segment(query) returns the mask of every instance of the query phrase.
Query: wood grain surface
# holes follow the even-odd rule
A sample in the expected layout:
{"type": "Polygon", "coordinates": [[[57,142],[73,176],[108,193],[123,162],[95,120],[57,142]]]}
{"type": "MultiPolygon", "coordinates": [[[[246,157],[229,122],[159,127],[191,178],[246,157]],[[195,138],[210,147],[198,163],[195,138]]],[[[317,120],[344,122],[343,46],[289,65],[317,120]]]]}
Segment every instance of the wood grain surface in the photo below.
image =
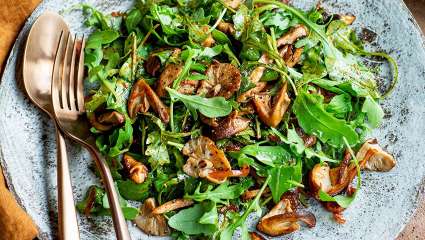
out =
{"type": "MultiPolygon", "coordinates": [[[[24,21],[37,5],[40,0],[0,0],[0,76],[1,74],[6,60],[9,53],[10,48],[13,44],[17,34],[18,34],[24,21]]],[[[425,239],[425,196],[422,196],[422,202],[413,217],[411,221],[397,239],[398,240],[425,239]]],[[[425,0],[404,0],[413,13],[416,19],[425,32],[425,0]]],[[[4,185],[3,181],[0,181],[0,190],[4,185]]],[[[1,168],[0,171],[0,178],[2,178],[1,173],[1,168]]],[[[1,235],[0,239],[2,239],[1,235]]]]}

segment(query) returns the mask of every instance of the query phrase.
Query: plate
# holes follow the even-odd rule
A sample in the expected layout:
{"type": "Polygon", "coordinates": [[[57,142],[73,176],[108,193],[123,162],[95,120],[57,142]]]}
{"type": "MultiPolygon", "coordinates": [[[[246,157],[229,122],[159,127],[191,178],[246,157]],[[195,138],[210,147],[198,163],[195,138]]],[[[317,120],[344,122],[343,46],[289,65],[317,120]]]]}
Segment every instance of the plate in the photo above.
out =
{"type": "MultiPolygon", "coordinates": [[[[358,18],[355,25],[359,33],[366,29],[372,29],[378,36],[367,48],[374,50],[383,50],[395,57],[400,67],[400,82],[393,94],[383,102],[385,117],[385,123],[370,135],[378,138],[382,146],[395,156],[398,161],[396,168],[388,173],[363,173],[362,188],[353,204],[345,213],[347,220],[346,225],[339,225],[332,221],[330,214],[314,203],[310,208],[317,218],[317,226],[312,229],[304,228],[299,232],[281,238],[302,239],[394,239],[409,219],[417,205],[418,195],[422,190],[425,168],[424,159],[425,137],[425,57],[424,42],[420,31],[412,16],[402,1],[396,0],[329,0],[323,6],[331,12],[354,13],[358,18]]],[[[68,10],[80,0],[59,1],[55,0],[45,0],[36,9],[26,23],[18,37],[7,63],[0,87],[0,161],[3,166],[8,185],[20,203],[38,224],[41,239],[55,239],[57,230],[56,221],[56,147],[52,123],[47,116],[35,107],[24,94],[22,83],[22,55],[24,43],[30,27],[36,18],[46,9],[61,13],[69,24],[73,32],[84,33],[81,12],[68,10]]],[[[69,141],[70,166],[76,201],[81,200],[88,187],[98,181],[89,169],[92,161],[87,152],[69,141]]],[[[80,216],[79,220],[82,239],[115,239],[111,219],[105,217],[95,218],[80,216]]],[[[96,1],[92,0],[87,2],[104,12],[123,11],[133,4],[128,0],[96,1]]],[[[130,230],[134,239],[155,239],[146,236],[132,225],[130,230]]],[[[315,0],[301,1],[297,6],[307,8],[314,6],[315,0]]],[[[388,66],[382,65],[383,75],[388,75],[388,66]]],[[[254,227],[251,220],[249,226],[254,227]]]]}

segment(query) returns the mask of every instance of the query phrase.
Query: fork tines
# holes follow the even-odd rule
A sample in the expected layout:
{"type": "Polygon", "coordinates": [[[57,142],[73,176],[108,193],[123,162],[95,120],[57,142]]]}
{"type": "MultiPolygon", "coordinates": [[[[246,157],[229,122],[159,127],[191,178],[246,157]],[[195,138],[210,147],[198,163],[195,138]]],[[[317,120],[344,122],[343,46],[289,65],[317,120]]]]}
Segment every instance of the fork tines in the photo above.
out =
{"type": "Polygon", "coordinates": [[[84,68],[84,47],[85,43],[84,36],[78,38],[76,34],[73,36],[69,33],[61,32],[54,63],[52,82],[52,103],[55,109],[60,109],[68,111],[84,112],[84,99],[83,90],[84,68]]]}

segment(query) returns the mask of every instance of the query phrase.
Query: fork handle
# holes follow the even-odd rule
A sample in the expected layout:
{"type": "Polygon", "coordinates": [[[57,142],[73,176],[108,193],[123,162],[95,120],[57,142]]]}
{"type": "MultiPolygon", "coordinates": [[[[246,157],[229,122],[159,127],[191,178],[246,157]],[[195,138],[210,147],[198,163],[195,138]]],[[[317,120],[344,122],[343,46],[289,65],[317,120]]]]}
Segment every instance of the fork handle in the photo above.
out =
{"type": "Polygon", "coordinates": [[[118,195],[115,186],[110,169],[106,162],[105,158],[95,149],[91,146],[89,146],[89,149],[97,160],[96,163],[98,165],[98,169],[100,169],[101,176],[106,189],[109,204],[112,215],[113,222],[117,240],[131,240],[126,220],[125,219],[121,207],[120,207],[118,195]]]}
{"type": "Polygon", "coordinates": [[[64,240],[80,240],[78,225],[77,221],[74,201],[68,160],[66,146],[64,138],[62,134],[58,128],[56,128],[57,150],[57,171],[58,193],[58,217],[59,239],[64,240]]]}

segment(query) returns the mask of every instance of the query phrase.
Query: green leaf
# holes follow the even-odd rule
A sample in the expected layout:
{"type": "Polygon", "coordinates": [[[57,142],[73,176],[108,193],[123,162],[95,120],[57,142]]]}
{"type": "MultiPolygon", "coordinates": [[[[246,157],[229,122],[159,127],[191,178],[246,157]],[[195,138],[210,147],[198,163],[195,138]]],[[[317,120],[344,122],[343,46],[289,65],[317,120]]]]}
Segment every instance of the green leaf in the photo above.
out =
{"type": "Polygon", "coordinates": [[[332,113],[337,117],[339,118],[343,118],[347,115],[346,114],[351,112],[352,110],[351,97],[347,94],[342,94],[334,97],[332,99],[326,107],[326,111],[332,113]]]}
{"type": "Polygon", "coordinates": [[[301,185],[302,178],[302,166],[301,161],[298,161],[296,165],[292,166],[286,165],[282,165],[269,169],[268,173],[271,178],[269,184],[268,184],[272,194],[273,199],[275,203],[279,202],[282,195],[289,190],[293,188],[301,185]],[[300,185],[294,185],[293,182],[299,183],[300,185]]]}
{"type": "Polygon", "coordinates": [[[102,45],[110,43],[119,38],[120,34],[119,32],[112,30],[105,30],[103,31],[97,31],[91,34],[87,40],[87,42],[85,48],[88,49],[93,49],[100,48],[102,45]]]}
{"type": "Polygon", "coordinates": [[[203,215],[211,209],[208,209],[208,204],[204,204],[200,203],[201,204],[197,204],[190,208],[184,209],[180,211],[176,214],[171,217],[168,221],[168,225],[173,228],[186,234],[192,235],[201,234],[210,235],[214,233],[217,229],[217,224],[202,224],[199,222],[203,215]]]}
{"type": "Polygon", "coordinates": [[[230,185],[228,181],[219,185],[213,190],[213,185],[208,185],[207,189],[203,192],[201,192],[201,184],[199,184],[195,191],[192,195],[186,194],[185,198],[194,200],[200,202],[208,200],[218,203],[222,203],[224,204],[227,200],[231,200],[236,199],[245,192],[248,188],[252,186],[252,181],[246,180],[238,184],[230,185]]]}
{"type": "Polygon", "coordinates": [[[335,163],[339,162],[339,161],[332,159],[327,156],[323,152],[314,150],[310,148],[305,147],[303,139],[297,134],[295,129],[293,128],[288,128],[287,138],[280,132],[276,129],[275,128],[271,128],[271,132],[277,136],[278,136],[281,141],[289,145],[291,149],[294,153],[296,155],[300,155],[304,152],[307,159],[311,159],[312,157],[316,157],[320,159],[321,162],[335,162],[335,163]]]}
{"type": "Polygon", "coordinates": [[[207,201],[207,206],[205,206],[206,211],[199,220],[199,223],[204,224],[211,224],[215,225],[219,223],[218,222],[219,219],[216,204],[215,202],[209,201],[208,203],[207,201]]]}
{"type": "Polygon", "coordinates": [[[149,134],[146,141],[147,147],[145,153],[145,155],[150,156],[148,160],[152,167],[155,168],[170,163],[169,155],[168,152],[166,144],[161,142],[161,135],[159,131],[154,131],[149,134]]]}
{"type": "Polygon", "coordinates": [[[130,11],[127,16],[125,22],[126,27],[128,32],[132,32],[142,20],[143,18],[143,16],[140,10],[136,8],[130,11]]]}
{"type": "Polygon", "coordinates": [[[369,96],[365,98],[365,101],[362,108],[362,112],[366,113],[369,124],[374,128],[378,128],[382,121],[384,116],[384,112],[381,107],[374,99],[369,96]]]}
{"type": "Polygon", "coordinates": [[[186,31],[180,27],[184,26],[182,24],[182,18],[177,14],[179,10],[175,7],[170,7],[166,5],[153,4],[150,8],[150,12],[152,16],[155,20],[160,22],[163,32],[167,35],[173,35],[184,34],[186,31]]]}
{"type": "Polygon", "coordinates": [[[261,146],[257,144],[253,144],[255,145],[250,145],[246,146],[240,150],[239,154],[243,154],[239,157],[245,157],[242,155],[248,155],[256,158],[257,160],[266,165],[273,167],[277,164],[282,164],[290,160],[291,157],[287,150],[280,146],[261,146]]]}
{"type": "Polygon", "coordinates": [[[225,229],[221,231],[220,236],[220,240],[232,240],[233,234],[236,229],[246,222],[247,217],[256,209],[259,209],[259,200],[261,196],[269,182],[271,177],[269,176],[268,176],[263,184],[263,185],[255,198],[251,201],[246,209],[242,215],[236,214],[233,220],[225,229]]]}
{"type": "Polygon", "coordinates": [[[118,189],[123,198],[129,200],[142,201],[149,197],[151,195],[150,188],[152,184],[151,176],[149,176],[147,180],[141,184],[136,183],[131,180],[118,180],[117,183],[118,189]]]}
{"type": "Polygon", "coordinates": [[[336,118],[324,110],[323,102],[323,98],[321,95],[311,94],[305,92],[301,92],[296,99],[293,106],[293,110],[298,120],[299,124],[307,134],[313,134],[320,138],[324,142],[326,142],[336,147],[342,147],[343,143],[343,137],[346,138],[350,145],[355,145],[358,143],[359,139],[358,135],[354,129],[344,121],[336,118]]]}
{"type": "Polygon", "coordinates": [[[338,195],[333,197],[321,190],[319,192],[319,198],[321,201],[328,202],[334,202],[338,203],[338,205],[344,208],[348,208],[351,204],[355,198],[355,196],[354,195],[350,197],[351,196],[338,195]]]}
{"type": "Polygon", "coordinates": [[[222,97],[205,98],[195,95],[185,95],[180,93],[173,89],[167,88],[167,92],[168,91],[172,99],[182,101],[189,110],[193,113],[193,111],[197,110],[205,116],[211,118],[228,116],[232,110],[232,105],[222,97]]]}

